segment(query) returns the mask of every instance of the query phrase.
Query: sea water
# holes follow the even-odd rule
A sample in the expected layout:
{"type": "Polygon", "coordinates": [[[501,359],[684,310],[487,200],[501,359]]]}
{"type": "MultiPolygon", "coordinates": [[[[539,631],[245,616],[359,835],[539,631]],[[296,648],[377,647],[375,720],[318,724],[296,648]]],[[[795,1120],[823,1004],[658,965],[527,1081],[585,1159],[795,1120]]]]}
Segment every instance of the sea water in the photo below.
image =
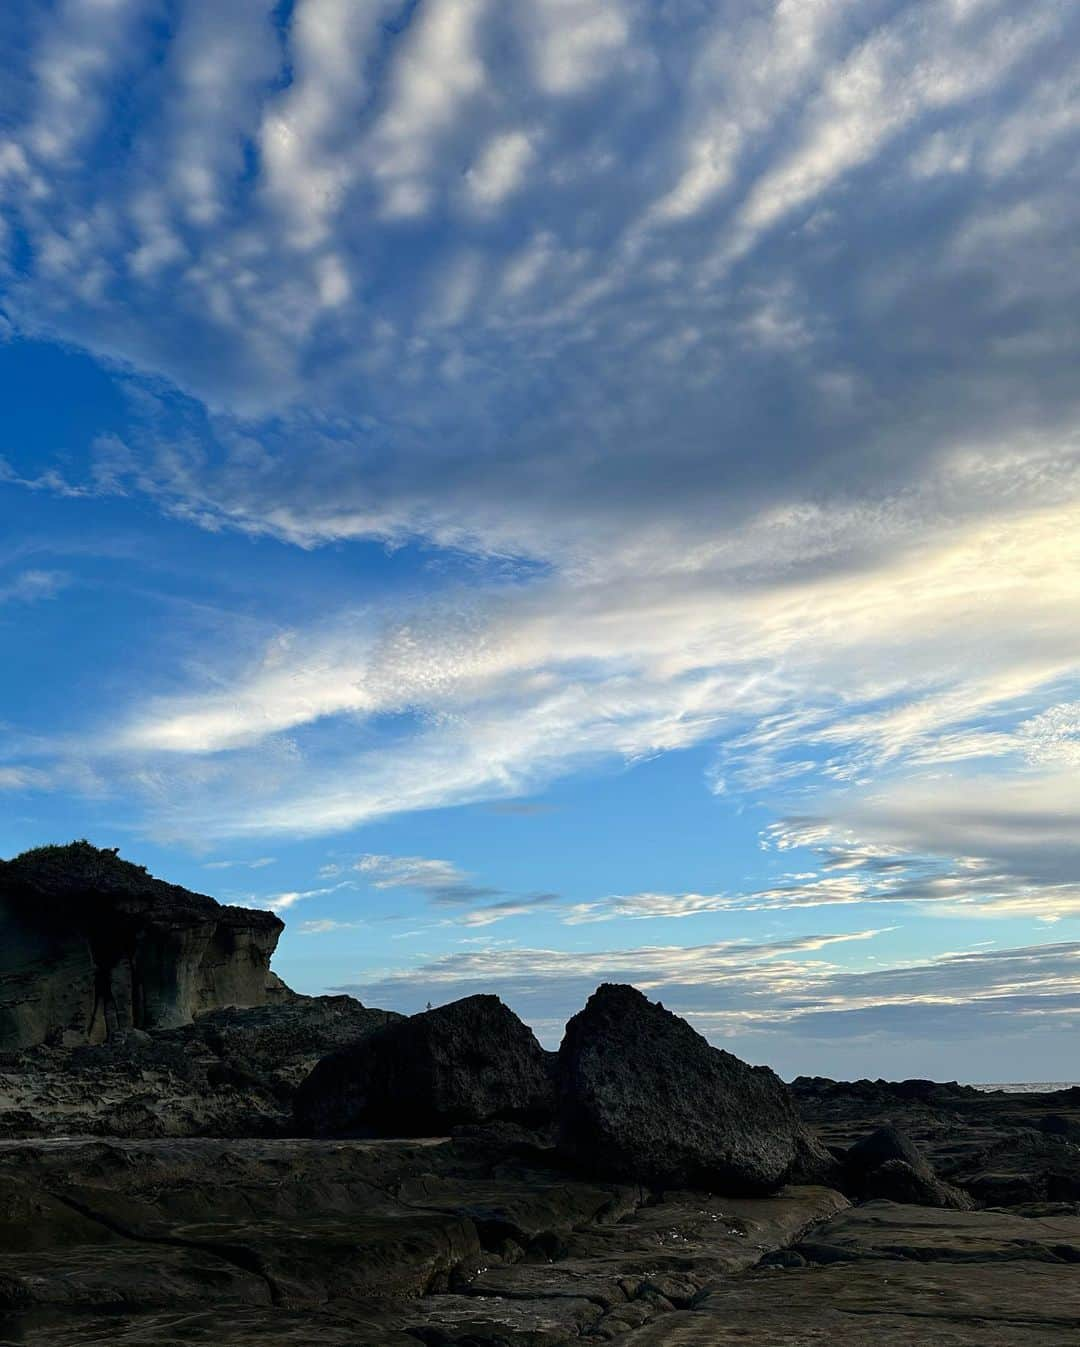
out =
{"type": "Polygon", "coordinates": [[[999,1091],[1011,1093],[1046,1093],[1060,1091],[1074,1087],[1078,1082],[1067,1082],[1029,1082],[1007,1083],[973,1083],[973,1088],[988,1092],[999,1091]]]}

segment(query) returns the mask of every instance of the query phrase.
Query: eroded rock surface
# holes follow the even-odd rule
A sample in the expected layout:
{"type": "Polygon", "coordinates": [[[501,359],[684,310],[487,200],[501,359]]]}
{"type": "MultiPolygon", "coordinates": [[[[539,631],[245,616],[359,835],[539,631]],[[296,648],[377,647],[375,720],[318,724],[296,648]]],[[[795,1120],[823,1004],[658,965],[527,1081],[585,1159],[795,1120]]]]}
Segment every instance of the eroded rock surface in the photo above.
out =
{"type": "Polygon", "coordinates": [[[786,1258],[767,1257],[765,1266],[739,1277],[716,1279],[691,1308],[660,1318],[621,1339],[624,1347],[828,1347],[841,1342],[847,1347],[1058,1347],[1075,1344],[1080,1323],[1080,1210],[1039,1218],[992,1212],[949,1212],[877,1201],[844,1210],[816,1229],[805,1243],[796,1242],[786,1258]]]}
{"type": "Polygon", "coordinates": [[[1080,1087],[1048,1093],[985,1092],[953,1083],[861,1081],[841,1082],[806,1077],[792,1086],[803,1118],[822,1142],[842,1155],[874,1129],[886,1125],[898,1127],[910,1137],[931,1166],[937,1180],[967,1193],[978,1206],[997,1206],[1080,1200],[1080,1087]]]}
{"type": "Polygon", "coordinates": [[[401,1018],[391,1012],[368,1009],[352,997],[293,997],[267,1006],[212,1011],[175,1030],[121,1033],[105,1044],[65,1049],[42,1047],[0,1055],[0,1137],[23,1138],[82,1135],[124,1137],[212,1136],[268,1137],[293,1131],[292,1102],[296,1088],[323,1056],[401,1018]]]}
{"type": "Polygon", "coordinates": [[[828,1189],[792,1189],[770,1198],[725,1200],[687,1193],[644,1205],[641,1190],[613,1184],[570,1182],[557,1171],[535,1168],[464,1141],[182,1141],[0,1143],[0,1343],[32,1344],[213,1342],[219,1347],[300,1342],[395,1347],[421,1342],[446,1347],[557,1347],[582,1341],[608,1342],[693,1302],[711,1280],[753,1266],[766,1251],[799,1239],[846,1204],[828,1189]]]}
{"type": "Polygon", "coordinates": [[[61,847],[44,847],[0,864],[0,1051],[13,1051],[45,1043],[58,1046],[99,1043],[124,1030],[166,1028],[189,1023],[195,1014],[219,1007],[260,1005],[285,993],[281,983],[269,973],[269,960],[284,924],[273,913],[221,905],[211,898],[153,878],[144,868],[121,860],[116,853],[81,842],[61,847]]]}
{"type": "Polygon", "coordinates": [[[731,1054],[713,1047],[686,1022],[627,985],[602,984],[581,1011],[569,1021],[559,1055],[560,1104],[559,1135],[562,1151],[589,1171],[664,1187],[696,1187],[735,1194],[775,1191],[792,1172],[809,1144],[788,1088],[767,1068],[749,1066],[731,1054]]]}

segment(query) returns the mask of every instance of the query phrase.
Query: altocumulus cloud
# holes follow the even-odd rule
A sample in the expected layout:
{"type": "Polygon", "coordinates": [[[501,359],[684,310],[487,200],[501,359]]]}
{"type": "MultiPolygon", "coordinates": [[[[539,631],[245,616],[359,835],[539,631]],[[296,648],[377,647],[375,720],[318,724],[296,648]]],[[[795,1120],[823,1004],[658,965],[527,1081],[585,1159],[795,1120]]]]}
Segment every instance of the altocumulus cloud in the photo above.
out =
{"type": "MultiPolygon", "coordinates": [[[[1080,11],[1068,0],[1022,5],[996,0],[780,0],[673,6],[638,0],[433,0],[352,6],[329,0],[172,5],[166,25],[137,0],[13,6],[26,31],[0,102],[5,321],[23,334],[58,337],[119,365],[136,410],[126,436],[102,435],[85,463],[4,469],[8,485],[77,496],[137,494],[198,527],[238,529],[309,547],[344,539],[416,540],[506,562],[513,580],[448,589],[410,611],[343,612],[223,667],[182,697],[148,697],[77,747],[111,781],[156,786],[144,805],[157,831],[190,837],[326,832],[417,808],[517,796],[579,767],[715,741],[711,788],[740,797],[771,791],[796,834],[831,850],[814,876],[749,899],[776,905],[960,896],[1051,917],[1076,909],[1067,866],[1073,791],[1048,861],[1046,808],[1075,752],[1080,555],[1078,74],[1080,11]],[[408,725],[375,752],[357,727],[390,715],[408,725]],[[893,821],[869,798],[871,786],[903,804],[893,821]],[[967,810],[938,806],[970,787],[967,810]]],[[[63,764],[18,763],[6,773],[57,772],[63,764]]]]}

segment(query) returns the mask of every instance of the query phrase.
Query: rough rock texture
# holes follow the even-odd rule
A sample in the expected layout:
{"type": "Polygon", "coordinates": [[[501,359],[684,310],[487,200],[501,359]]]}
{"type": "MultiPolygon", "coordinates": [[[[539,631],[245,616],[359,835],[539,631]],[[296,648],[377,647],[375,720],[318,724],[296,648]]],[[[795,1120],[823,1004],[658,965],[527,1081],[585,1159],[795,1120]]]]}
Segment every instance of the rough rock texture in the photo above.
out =
{"type": "Polygon", "coordinates": [[[189,1023],[196,1013],[219,1007],[258,1005],[287,992],[267,968],[284,923],[270,912],[220,905],[213,899],[155,879],[143,868],[118,859],[117,853],[80,842],[62,847],[42,847],[0,865],[0,1051],[13,1051],[43,1043],[64,1046],[102,1042],[126,1028],[165,1028],[189,1023]]]}
{"type": "MultiPolygon", "coordinates": [[[[1051,1201],[1080,1202],[1080,1089],[1074,1087],[1057,1092],[1024,1094],[982,1091],[952,1083],[860,1081],[852,1083],[801,1077],[792,1087],[805,1122],[834,1152],[843,1153],[875,1126],[894,1124],[910,1136],[931,1165],[938,1181],[967,1193],[980,1206],[1010,1206],[1051,1201]]],[[[896,1196],[895,1190],[873,1195],[896,1196]]],[[[840,1179],[846,1191],[852,1191],[846,1180],[840,1179]]]]}
{"type": "Polygon", "coordinates": [[[401,1018],[392,1012],[368,1009],[351,997],[291,997],[288,1001],[260,1007],[211,1011],[179,1029],[119,1033],[107,1044],[69,1049],[42,1047],[0,1055],[0,1137],[19,1138],[79,1135],[128,1137],[237,1136],[259,1137],[288,1134],[292,1129],[292,1100],[296,1088],[323,1056],[401,1018]]]}
{"type": "Polygon", "coordinates": [[[841,1187],[851,1196],[861,1200],[881,1198],[897,1202],[966,1210],[975,1205],[970,1196],[961,1190],[939,1180],[929,1162],[909,1136],[892,1125],[886,1125],[860,1140],[844,1156],[841,1169],[841,1187]]]}
{"type": "Polygon", "coordinates": [[[560,1102],[559,1135],[562,1152],[588,1171],[660,1187],[700,1187],[726,1193],[772,1192],[783,1183],[807,1147],[805,1134],[786,1086],[767,1068],[753,1067],[710,1045],[685,1022],[629,986],[603,983],[580,1013],[569,1021],[559,1055],[560,1102]]]}
{"type": "Polygon", "coordinates": [[[303,1083],[296,1096],[296,1118],[302,1133],[318,1136],[364,1133],[368,1135],[417,1136],[441,1134],[457,1125],[504,1120],[540,1125],[553,1115],[554,1097],[546,1055],[529,1029],[496,997],[479,995],[401,1020],[322,1060],[303,1083]]]}

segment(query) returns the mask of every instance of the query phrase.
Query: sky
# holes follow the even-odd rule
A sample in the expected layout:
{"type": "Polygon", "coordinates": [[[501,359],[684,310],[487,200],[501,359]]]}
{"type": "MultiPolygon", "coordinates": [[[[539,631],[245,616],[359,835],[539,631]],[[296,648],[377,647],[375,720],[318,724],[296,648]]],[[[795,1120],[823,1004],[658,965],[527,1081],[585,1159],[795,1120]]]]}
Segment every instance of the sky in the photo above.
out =
{"type": "Polygon", "coordinates": [[[6,0],[0,17],[0,855],[83,836],[222,901],[274,908],[287,922],[274,965],[292,986],[409,1012],[483,990],[500,994],[551,1046],[598,981],[631,981],[724,1047],[782,1072],[999,1081],[1077,1079],[1080,956],[1080,6],[1066,0],[6,0]]]}

